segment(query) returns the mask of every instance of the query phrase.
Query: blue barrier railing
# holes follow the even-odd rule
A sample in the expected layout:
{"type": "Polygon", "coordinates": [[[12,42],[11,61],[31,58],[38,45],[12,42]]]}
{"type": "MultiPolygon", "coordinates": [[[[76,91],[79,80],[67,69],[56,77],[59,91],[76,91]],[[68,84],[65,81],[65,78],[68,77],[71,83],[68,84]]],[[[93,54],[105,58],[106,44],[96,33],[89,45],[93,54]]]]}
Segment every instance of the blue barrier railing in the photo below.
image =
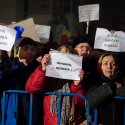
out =
{"type": "MultiPolygon", "coordinates": [[[[123,125],[125,125],[125,102],[125,97],[121,96],[115,96],[114,99],[117,100],[123,100],[124,102],[124,119],[123,123],[124,123],[123,125]]],[[[98,125],[98,109],[94,109],[94,125],[98,125]]]]}
{"type": "MultiPolygon", "coordinates": [[[[57,95],[59,97],[58,106],[58,125],[60,125],[61,111],[61,96],[77,96],[83,99],[86,103],[86,113],[87,125],[90,125],[92,121],[92,118],[90,113],[90,109],[87,99],[83,96],[79,94],[69,93],[65,93],[51,92],[47,92],[42,94],[49,95],[57,95]]],[[[3,105],[2,109],[4,109],[2,113],[2,124],[0,125],[5,125],[5,116],[4,118],[5,114],[4,115],[5,111],[4,113],[5,107],[5,99],[6,94],[10,93],[23,94],[29,94],[28,92],[21,90],[7,90],[9,91],[4,91],[3,94],[3,101],[4,105],[3,103],[2,107],[3,105]]],[[[30,93],[30,104],[29,119],[29,125],[32,125],[32,110],[33,98],[33,94],[30,93]]]]}
{"type": "Polygon", "coordinates": [[[29,125],[32,125],[32,104],[33,100],[32,102],[33,98],[33,94],[29,93],[24,90],[7,90],[9,91],[4,91],[3,94],[3,99],[2,110],[3,108],[2,113],[2,118],[1,125],[5,125],[5,103],[6,99],[5,101],[6,97],[5,99],[6,95],[6,94],[10,93],[21,94],[30,94],[30,105],[29,118],[29,125]]]}
{"type": "MultiPolygon", "coordinates": [[[[90,125],[92,121],[92,118],[90,113],[90,109],[87,99],[83,96],[79,94],[69,93],[64,93],[52,92],[48,92],[43,94],[54,95],[56,95],[60,97],[63,96],[77,96],[83,99],[86,103],[86,114],[87,112],[86,117],[87,121],[87,125],[90,125]]],[[[61,98],[58,99],[60,100],[58,103],[58,110],[59,108],[58,113],[58,125],[60,125],[61,112],[60,108],[61,110],[61,103],[59,102],[61,102],[61,98]]]]}

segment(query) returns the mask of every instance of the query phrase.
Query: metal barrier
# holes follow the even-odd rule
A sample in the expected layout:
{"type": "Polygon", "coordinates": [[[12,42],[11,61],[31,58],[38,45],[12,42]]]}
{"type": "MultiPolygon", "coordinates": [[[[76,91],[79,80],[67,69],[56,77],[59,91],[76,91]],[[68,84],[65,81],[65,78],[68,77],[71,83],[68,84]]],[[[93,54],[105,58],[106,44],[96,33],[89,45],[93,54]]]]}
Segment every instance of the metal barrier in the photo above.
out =
{"type": "Polygon", "coordinates": [[[29,125],[32,125],[32,104],[33,98],[33,94],[31,94],[27,92],[24,90],[25,91],[21,90],[7,90],[9,91],[4,91],[3,94],[3,99],[2,110],[3,108],[2,115],[2,120],[1,125],[5,125],[5,103],[6,99],[5,101],[6,94],[10,93],[21,94],[30,94],[30,105],[29,118],[29,125]]]}
{"type": "MultiPolygon", "coordinates": [[[[98,109],[94,109],[94,125],[98,125],[98,109]]],[[[124,100],[124,125],[125,125],[125,97],[119,96],[115,96],[114,99],[117,100],[124,100]]]]}
{"type": "MultiPolygon", "coordinates": [[[[59,97],[58,106],[58,125],[60,125],[61,111],[61,96],[77,96],[81,98],[85,101],[86,105],[86,113],[87,125],[90,125],[92,121],[92,118],[90,113],[90,109],[87,99],[83,96],[79,94],[69,93],[65,93],[51,92],[47,92],[42,94],[49,95],[57,95],[59,97]]],[[[4,99],[3,103],[4,103],[2,108],[5,110],[5,98],[6,94],[12,93],[21,94],[30,94],[30,105],[29,120],[29,125],[32,125],[32,107],[33,101],[32,103],[33,99],[33,94],[27,92],[22,90],[7,90],[9,91],[4,91],[3,94],[3,101],[4,99]]],[[[3,113],[5,113],[3,110],[2,115],[2,124],[0,125],[5,125],[5,116],[4,118],[5,114],[3,113]]]]}
{"type": "Polygon", "coordinates": [[[54,95],[60,96],[59,97],[58,108],[58,125],[60,125],[61,111],[61,96],[77,96],[83,99],[86,103],[86,114],[87,112],[86,117],[87,121],[87,125],[90,125],[92,121],[92,118],[90,113],[90,109],[87,99],[83,96],[79,94],[69,93],[64,93],[52,92],[48,92],[43,94],[54,95]]]}

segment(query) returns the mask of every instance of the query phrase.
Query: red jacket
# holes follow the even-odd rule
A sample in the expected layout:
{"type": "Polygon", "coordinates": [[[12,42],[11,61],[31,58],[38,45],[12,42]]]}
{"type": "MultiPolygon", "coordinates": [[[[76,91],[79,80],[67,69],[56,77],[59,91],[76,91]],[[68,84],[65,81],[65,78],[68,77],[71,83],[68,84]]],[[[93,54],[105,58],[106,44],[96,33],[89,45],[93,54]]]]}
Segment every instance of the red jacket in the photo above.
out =
{"type": "MultiPolygon", "coordinates": [[[[27,91],[31,93],[36,92],[42,90],[40,91],[53,92],[55,90],[57,81],[58,81],[58,79],[45,76],[45,72],[42,71],[40,65],[31,75],[26,84],[26,87],[25,87],[27,91]]],[[[44,98],[43,109],[44,107],[44,125],[57,125],[57,115],[54,115],[51,111],[50,113],[51,97],[53,96],[49,95],[45,95],[44,98]]],[[[82,85],[82,83],[79,85],[74,85],[72,82],[70,85],[70,91],[71,93],[75,93],[83,95],[85,95],[85,90],[82,85]]],[[[84,102],[81,98],[77,97],[73,97],[75,98],[73,100],[75,104],[78,104],[83,105],[83,109],[84,107],[84,102]]],[[[78,109],[76,113],[77,115],[75,116],[80,117],[80,113],[79,115],[78,112],[79,114],[78,109]]],[[[77,121],[80,122],[80,120],[77,121]]]]}

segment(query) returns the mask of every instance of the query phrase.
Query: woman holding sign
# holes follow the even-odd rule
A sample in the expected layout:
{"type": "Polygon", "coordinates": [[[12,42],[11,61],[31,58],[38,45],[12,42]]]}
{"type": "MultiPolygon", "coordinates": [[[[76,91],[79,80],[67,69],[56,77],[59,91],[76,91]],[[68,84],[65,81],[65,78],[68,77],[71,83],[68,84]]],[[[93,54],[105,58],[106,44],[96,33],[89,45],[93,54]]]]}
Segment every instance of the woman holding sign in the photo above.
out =
{"type": "MultiPolygon", "coordinates": [[[[46,92],[48,91],[53,92],[60,92],[65,93],[65,92],[69,93],[69,92],[78,94],[85,95],[85,90],[83,87],[83,85],[84,71],[80,69],[78,75],[80,78],[80,80],[75,80],[77,81],[62,79],[54,78],[45,76],[46,69],[51,59],[51,57],[49,54],[45,54],[41,62],[41,66],[38,67],[32,74],[28,80],[26,86],[26,90],[29,92],[37,92],[41,91],[46,92]]],[[[44,98],[44,125],[56,125],[57,123],[58,118],[57,117],[57,103],[58,97],[55,95],[45,95],[44,98]]],[[[79,105],[84,107],[84,101],[78,97],[74,97],[72,98],[68,96],[64,96],[62,100],[61,119],[61,125],[68,125],[69,123],[70,111],[73,101],[73,104],[78,106],[79,105]]],[[[80,124],[83,120],[84,119],[82,113],[83,113],[82,111],[81,115],[76,106],[74,115],[76,121],[74,121],[75,123],[73,124],[77,125],[80,124]],[[77,110],[77,113],[76,111],[77,110]]],[[[71,52],[70,49],[68,51],[68,46],[64,46],[59,49],[61,52],[63,49],[63,53],[67,52],[71,52]]]]}

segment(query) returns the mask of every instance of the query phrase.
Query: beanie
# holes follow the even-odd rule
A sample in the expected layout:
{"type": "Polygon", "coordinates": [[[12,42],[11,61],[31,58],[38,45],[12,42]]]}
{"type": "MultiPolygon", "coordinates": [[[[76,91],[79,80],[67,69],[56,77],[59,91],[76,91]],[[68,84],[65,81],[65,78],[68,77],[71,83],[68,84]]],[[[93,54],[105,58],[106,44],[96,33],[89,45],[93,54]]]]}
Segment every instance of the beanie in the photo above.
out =
{"type": "Polygon", "coordinates": [[[88,43],[89,45],[90,41],[89,38],[85,36],[81,35],[75,39],[74,40],[72,43],[72,47],[75,48],[78,44],[83,43],[88,43]]]}
{"type": "Polygon", "coordinates": [[[20,41],[19,46],[20,47],[27,45],[32,45],[36,47],[37,47],[37,42],[28,37],[24,37],[23,40],[20,41]]]}

